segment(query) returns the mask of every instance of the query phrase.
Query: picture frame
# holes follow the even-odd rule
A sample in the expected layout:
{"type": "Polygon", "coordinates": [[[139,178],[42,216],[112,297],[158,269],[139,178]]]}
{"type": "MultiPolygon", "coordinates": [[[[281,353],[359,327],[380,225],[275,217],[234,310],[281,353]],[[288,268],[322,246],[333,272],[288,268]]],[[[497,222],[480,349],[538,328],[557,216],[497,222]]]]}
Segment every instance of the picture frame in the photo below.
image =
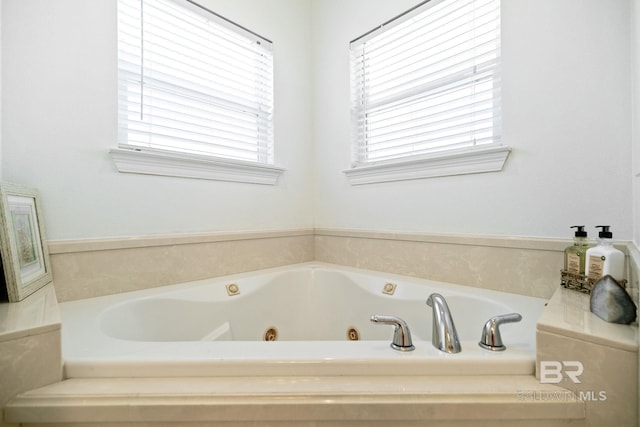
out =
{"type": "Polygon", "coordinates": [[[52,276],[39,195],[36,189],[12,183],[0,182],[0,251],[4,280],[9,302],[16,302],[20,301],[52,281],[52,276]]]}

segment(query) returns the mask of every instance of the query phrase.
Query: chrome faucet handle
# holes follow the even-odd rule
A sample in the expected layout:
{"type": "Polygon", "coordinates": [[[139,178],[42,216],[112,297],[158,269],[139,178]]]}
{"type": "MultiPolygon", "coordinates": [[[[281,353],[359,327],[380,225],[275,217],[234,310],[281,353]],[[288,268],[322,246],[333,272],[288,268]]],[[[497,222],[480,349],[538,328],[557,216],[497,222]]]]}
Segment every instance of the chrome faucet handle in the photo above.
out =
{"type": "Polygon", "coordinates": [[[522,320],[522,316],[517,313],[512,313],[503,315],[495,316],[489,319],[484,326],[479,344],[479,346],[485,349],[493,351],[504,351],[506,348],[502,341],[499,327],[501,324],[508,323],[518,322],[522,320]]]}
{"type": "Polygon", "coordinates": [[[373,315],[370,319],[372,323],[377,323],[394,325],[395,328],[393,340],[390,346],[395,350],[400,351],[411,351],[415,349],[414,345],[412,344],[412,340],[409,328],[406,322],[400,318],[395,316],[379,315],[373,315]]]}

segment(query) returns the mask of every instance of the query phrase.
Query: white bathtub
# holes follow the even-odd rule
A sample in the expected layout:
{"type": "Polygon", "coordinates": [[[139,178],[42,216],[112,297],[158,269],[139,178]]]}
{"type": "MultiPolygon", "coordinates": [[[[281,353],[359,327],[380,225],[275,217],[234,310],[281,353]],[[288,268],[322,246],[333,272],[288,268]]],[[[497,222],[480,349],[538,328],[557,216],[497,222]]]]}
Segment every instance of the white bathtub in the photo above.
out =
{"type": "Polygon", "coordinates": [[[89,377],[261,376],[271,375],[533,375],[535,363],[535,325],[547,300],[389,274],[316,263],[308,263],[133,292],[69,302],[61,303],[63,356],[67,378],[89,377]],[[424,302],[433,291],[442,294],[448,302],[462,345],[461,353],[449,354],[437,350],[431,343],[432,309],[424,302]],[[523,318],[521,322],[501,325],[502,338],[507,349],[501,352],[484,351],[478,344],[484,324],[491,316],[519,312],[523,318]],[[404,319],[410,328],[416,351],[399,353],[390,347],[393,326],[370,323],[372,314],[394,315],[404,319]],[[384,293],[390,284],[396,285],[393,294],[384,293]],[[277,333],[276,341],[264,341],[273,338],[273,330],[277,333]]]}

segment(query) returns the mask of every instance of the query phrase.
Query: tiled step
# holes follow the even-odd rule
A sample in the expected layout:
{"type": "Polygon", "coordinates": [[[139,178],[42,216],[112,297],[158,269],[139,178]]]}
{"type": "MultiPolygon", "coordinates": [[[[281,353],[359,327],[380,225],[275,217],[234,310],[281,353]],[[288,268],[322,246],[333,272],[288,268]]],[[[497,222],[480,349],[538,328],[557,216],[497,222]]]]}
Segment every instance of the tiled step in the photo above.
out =
{"type": "Polygon", "coordinates": [[[24,393],[12,399],[5,408],[5,421],[27,425],[54,423],[61,425],[92,425],[99,422],[112,423],[194,423],[257,422],[269,422],[269,426],[282,422],[381,422],[408,423],[427,420],[451,421],[494,420],[493,425],[514,425],[515,420],[528,420],[527,425],[560,425],[570,419],[578,423],[585,418],[585,405],[573,393],[553,385],[541,384],[532,376],[432,376],[428,377],[388,376],[366,377],[354,376],[324,377],[255,377],[177,378],[98,378],[70,379],[24,393]]]}

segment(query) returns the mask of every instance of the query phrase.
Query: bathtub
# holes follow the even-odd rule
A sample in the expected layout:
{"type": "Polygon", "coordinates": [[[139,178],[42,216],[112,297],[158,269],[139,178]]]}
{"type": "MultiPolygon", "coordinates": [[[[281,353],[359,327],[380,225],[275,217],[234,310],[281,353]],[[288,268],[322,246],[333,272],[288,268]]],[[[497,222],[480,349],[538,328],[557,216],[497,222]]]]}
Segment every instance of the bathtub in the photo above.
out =
{"type": "Polygon", "coordinates": [[[59,304],[62,321],[62,346],[66,378],[109,377],[268,376],[277,375],[326,376],[359,375],[528,375],[535,373],[535,326],[546,302],[542,299],[390,274],[319,263],[307,263],[59,304]],[[441,353],[431,343],[432,309],[424,302],[433,291],[442,294],[447,300],[461,341],[462,351],[456,354],[441,353]],[[499,352],[484,350],[477,345],[485,322],[493,316],[516,312],[522,314],[522,322],[501,325],[502,337],[507,350],[499,352]],[[404,319],[410,328],[415,351],[400,352],[390,348],[393,326],[371,323],[370,318],[374,314],[393,315],[404,319]]]}

